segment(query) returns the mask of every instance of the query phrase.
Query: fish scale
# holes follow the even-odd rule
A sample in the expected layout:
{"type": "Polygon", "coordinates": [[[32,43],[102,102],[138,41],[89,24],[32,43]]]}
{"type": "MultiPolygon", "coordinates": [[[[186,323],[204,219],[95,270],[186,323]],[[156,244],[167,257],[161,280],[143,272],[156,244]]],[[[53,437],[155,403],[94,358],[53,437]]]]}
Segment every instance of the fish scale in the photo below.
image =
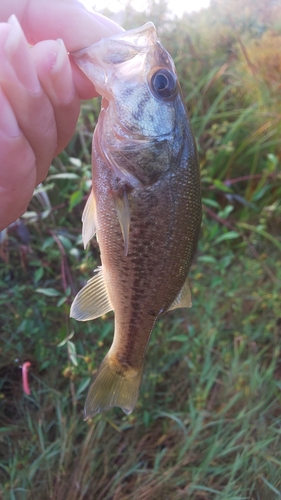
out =
{"type": "Polygon", "coordinates": [[[71,316],[82,321],[91,320],[113,309],[115,317],[114,341],[90,388],[86,402],[84,416],[88,418],[103,410],[119,405],[127,415],[135,408],[142,377],[145,353],[155,321],[164,312],[177,307],[191,307],[188,273],[196,248],[201,220],[200,178],[196,146],[177,79],[172,59],[158,40],[152,22],[142,27],[122,33],[73,54],[77,64],[92,81],[104,98],[93,140],[92,170],[93,174],[92,190],[83,214],[83,239],[85,247],[95,232],[100,248],[102,266],[75,298],[71,308],[71,316]]]}

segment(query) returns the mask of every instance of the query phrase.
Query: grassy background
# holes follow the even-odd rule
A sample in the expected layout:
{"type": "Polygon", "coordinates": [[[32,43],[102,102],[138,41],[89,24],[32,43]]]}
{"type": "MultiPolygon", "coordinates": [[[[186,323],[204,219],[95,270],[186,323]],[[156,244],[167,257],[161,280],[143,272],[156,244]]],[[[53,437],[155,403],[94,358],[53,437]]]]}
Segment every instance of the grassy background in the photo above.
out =
{"type": "Polygon", "coordinates": [[[99,109],[98,100],[84,104],[74,137],[66,150],[52,164],[48,178],[37,190],[25,216],[1,235],[0,268],[1,345],[0,350],[0,498],[12,500],[46,499],[61,500],[157,500],[174,499],[207,500],[268,500],[281,498],[281,375],[280,352],[281,322],[280,300],[281,282],[281,203],[280,145],[281,3],[264,0],[215,0],[207,10],[175,20],[170,17],[164,1],[152,2],[148,14],[138,14],[129,7],[116,18],[126,27],[134,27],[148,20],[155,21],[161,39],[174,58],[197,140],[201,165],[204,212],[201,237],[191,273],[193,309],[169,312],[158,321],[149,345],[140,397],[134,412],[126,417],[118,408],[83,423],[82,411],[89,383],[112,341],[113,315],[83,324],[69,319],[69,308],[74,295],[91,275],[99,260],[98,246],[94,240],[85,252],[81,240],[81,215],[90,186],[91,172],[90,144],[99,109]],[[31,361],[30,381],[32,392],[30,397],[22,394],[20,365],[27,360],[31,361]]]}

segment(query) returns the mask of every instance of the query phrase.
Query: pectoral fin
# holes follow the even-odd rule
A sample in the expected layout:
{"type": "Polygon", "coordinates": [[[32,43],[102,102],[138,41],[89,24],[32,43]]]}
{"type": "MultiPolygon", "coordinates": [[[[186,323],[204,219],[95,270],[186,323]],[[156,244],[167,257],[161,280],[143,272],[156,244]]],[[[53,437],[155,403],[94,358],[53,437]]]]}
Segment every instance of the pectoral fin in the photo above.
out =
{"type": "Polygon", "coordinates": [[[96,212],[96,200],[93,191],[92,189],[90,195],[86,203],[82,216],[82,238],[85,249],[90,239],[96,234],[96,219],[97,221],[96,212]]]}
{"type": "Polygon", "coordinates": [[[76,296],[72,304],[70,312],[70,317],[74,318],[79,321],[86,321],[98,318],[112,310],[112,306],[109,300],[108,294],[104,280],[102,269],[93,277],[89,280],[76,296]]]}
{"type": "Polygon", "coordinates": [[[192,307],[191,294],[189,282],[188,278],[187,278],[182,288],[174,301],[168,310],[172,310],[178,308],[183,308],[185,307],[190,308],[192,307]]]}
{"type": "Polygon", "coordinates": [[[129,245],[129,240],[130,218],[130,210],[128,198],[126,188],[124,188],[122,195],[114,195],[114,201],[118,219],[120,224],[123,237],[124,241],[124,249],[125,257],[128,253],[129,245]]]}

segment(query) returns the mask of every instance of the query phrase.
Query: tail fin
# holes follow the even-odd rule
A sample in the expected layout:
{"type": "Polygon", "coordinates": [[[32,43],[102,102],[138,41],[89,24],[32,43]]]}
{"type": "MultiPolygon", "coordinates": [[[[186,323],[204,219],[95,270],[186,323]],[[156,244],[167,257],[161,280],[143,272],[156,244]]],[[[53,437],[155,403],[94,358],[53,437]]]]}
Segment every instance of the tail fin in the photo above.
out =
{"type": "Polygon", "coordinates": [[[86,401],[84,411],[84,420],[92,417],[96,414],[116,406],[121,408],[125,414],[130,414],[133,410],[136,404],[138,398],[139,388],[141,383],[143,369],[137,370],[133,368],[125,367],[112,355],[108,354],[104,359],[94,380],[89,390],[86,401]]]}

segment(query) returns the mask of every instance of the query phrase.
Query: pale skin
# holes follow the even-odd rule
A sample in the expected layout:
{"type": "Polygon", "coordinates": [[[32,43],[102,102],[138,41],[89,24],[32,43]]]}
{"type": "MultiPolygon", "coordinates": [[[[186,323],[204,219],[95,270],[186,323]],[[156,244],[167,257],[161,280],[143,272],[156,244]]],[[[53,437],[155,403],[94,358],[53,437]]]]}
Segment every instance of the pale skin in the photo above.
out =
{"type": "Polygon", "coordinates": [[[80,109],[81,99],[87,99],[98,96],[94,86],[82,73],[74,63],[68,53],[89,46],[104,37],[108,37],[121,31],[120,27],[110,20],[98,14],[90,13],[76,0],[1,0],[0,5],[0,230],[6,227],[24,213],[32,196],[34,189],[46,176],[52,160],[69,142],[74,132],[80,109]]]}

